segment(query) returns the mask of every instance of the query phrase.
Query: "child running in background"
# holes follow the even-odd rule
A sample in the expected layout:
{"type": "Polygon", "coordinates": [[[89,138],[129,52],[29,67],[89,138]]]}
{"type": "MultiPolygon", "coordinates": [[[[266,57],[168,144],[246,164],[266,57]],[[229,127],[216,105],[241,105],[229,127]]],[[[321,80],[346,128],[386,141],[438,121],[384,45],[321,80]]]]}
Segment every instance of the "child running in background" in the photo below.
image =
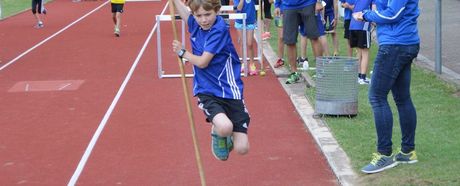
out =
{"type": "MultiPolygon", "coordinates": [[[[370,79],[366,78],[366,74],[368,69],[369,57],[369,49],[371,45],[371,37],[370,28],[371,26],[369,22],[360,21],[354,20],[356,19],[351,19],[350,26],[349,31],[350,29],[350,37],[349,39],[351,48],[358,48],[357,56],[359,64],[358,83],[361,84],[370,84],[370,79]]],[[[371,4],[374,4],[374,0],[356,0],[353,10],[355,12],[370,11],[372,6],[371,4]]]]}
{"type": "Polygon", "coordinates": [[[121,17],[122,12],[123,14],[124,3],[125,5],[125,0],[111,0],[111,6],[112,18],[115,25],[114,30],[114,32],[115,36],[120,37],[120,33],[121,17]]]}
{"type": "MultiPolygon", "coordinates": [[[[234,0],[234,5],[237,13],[246,13],[246,47],[248,51],[249,63],[249,75],[256,75],[258,74],[257,69],[254,63],[254,54],[253,39],[254,31],[256,28],[256,19],[255,0],[234,0]]],[[[243,51],[243,42],[241,41],[243,32],[243,19],[239,19],[235,21],[235,27],[238,31],[238,36],[239,40],[238,40],[241,44],[241,48],[243,51]]]]}
{"type": "Polygon", "coordinates": [[[250,118],[243,99],[243,83],[240,72],[241,64],[240,60],[232,41],[229,28],[223,18],[217,15],[221,7],[220,0],[188,0],[186,4],[190,7],[191,13],[187,8],[185,4],[180,0],[173,0],[175,6],[177,11],[183,20],[187,23],[192,50],[188,51],[182,47],[182,43],[176,40],[172,42],[173,51],[177,53],[179,57],[185,58],[193,65],[194,75],[194,80],[193,92],[194,96],[198,97],[198,107],[203,110],[206,117],[206,121],[212,124],[211,134],[212,142],[212,152],[217,159],[224,161],[228,159],[230,151],[234,149],[238,154],[243,155],[248,153],[249,149],[249,143],[247,134],[250,118]]]}
{"type": "Polygon", "coordinates": [[[33,14],[36,19],[37,23],[34,27],[37,28],[43,28],[44,26],[43,22],[39,14],[43,14],[42,13],[46,15],[47,12],[44,6],[44,4],[43,0],[32,0],[32,8],[31,10],[33,14]]]}

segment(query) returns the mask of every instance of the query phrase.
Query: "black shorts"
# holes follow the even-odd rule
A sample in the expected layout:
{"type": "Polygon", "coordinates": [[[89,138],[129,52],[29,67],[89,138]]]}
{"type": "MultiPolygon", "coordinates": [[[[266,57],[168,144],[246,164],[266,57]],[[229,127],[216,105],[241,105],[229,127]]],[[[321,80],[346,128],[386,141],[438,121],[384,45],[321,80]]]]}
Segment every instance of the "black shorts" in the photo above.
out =
{"type": "Polygon", "coordinates": [[[203,110],[206,117],[206,122],[212,122],[213,118],[219,113],[223,113],[230,119],[233,124],[233,132],[238,132],[247,133],[248,128],[250,121],[250,117],[247,110],[243,100],[226,99],[208,95],[202,94],[198,94],[198,107],[203,110]]]}
{"type": "Polygon", "coordinates": [[[357,47],[362,49],[366,48],[370,48],[371,43],[370,32],[363,30],[351,30],[350,33],[350,37],[349,39],[350,43],[350,47],[353,48],[357,47]]]}
{"type": "Polygon", "coordinates": [[[345,39],[349,39],[350,37],[350,32],[349,28],[351,20],[344,20],[344,37],[345,39]]]}
{"type": "Polygon", "coordinates": [[[219,0],[221,1],[221,5],[229,5],[229,0],[219,0]]]}
{"type": "Polygon", "coordinates": [[[112,3],[111,6],[111,12],[114,13],[118,12],[123,13],[123,10],[124,4],[116,4],[112,3]]]}
{"type": "Polygon", "coordinates": [[[315,4],[307,6],[301,9],[285,10],[283,12],[283,40],[285,44],[294,44],[297,42],[298,30],[301,22],[304,26],[304,32],[307,38],[312,39],[317,39],[320,35],[317,25],[317,19],[315,13],[315,4]]]}
{"type": "Polygon", "coordinates": [[[44,8],[43,1],[41,0],[32,0],[32,6],[31,10],[33,14],[36,14],[38,12],[39,14],[44,13],[46,14],[46,10],[44,8]]]}
{"type": "Polygon", "coordinates": [[[273,19],[273,17],[271,13],[271,2],[270,4],[269,0],[263,0],[264,17],[264,18],[269,19],[273,19]]]}

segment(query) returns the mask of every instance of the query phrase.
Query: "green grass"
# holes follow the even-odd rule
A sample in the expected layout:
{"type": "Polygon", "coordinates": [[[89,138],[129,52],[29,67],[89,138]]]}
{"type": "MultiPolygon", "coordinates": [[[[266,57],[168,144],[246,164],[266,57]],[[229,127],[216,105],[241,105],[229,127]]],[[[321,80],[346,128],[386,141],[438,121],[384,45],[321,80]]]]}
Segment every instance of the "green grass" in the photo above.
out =
{"type": "MultiPolygon", "coordinates": [[[[16,14],[29,9],[31,8],[31,0],[0,0],[1,12],[0,19],[6,18],[8,17],[16,14]]],[[[46,2],[50,1],[52,0],[46,0],[46,2]]]]}
{"type": "MultiPolygon", "coordinates": [[[[458,160],[460,141],[457,137],[460,132],[460,99],[453,95],[456,90],[453,86],[441,81],[432,73],[413,65],[411,93],[417,112],[416,148],[419,162],[412,165],[402,165],[378,174],[368,175],[360,173],[360,169],[370,161],[371,155],[376,150],[376,135],[372,111],[368,99],[368,86],[359,85],[358,114],[355,118],[341,117],[323,117],[323,119],[331,129],[335,137],[350,158],[354,170],[358,173],[360,182],[364,185],[460,185],[460,164],[458,160]]],[[[394,121],[393,138],[393,147],[395,152],[400,148],[401,138],[397,111],[391,93],[388,98],[392,108],[394,121]]],[[[340,48],[339,55],[346,55],[346,42],[343,38],[343,23],[340,23],[337,30],[340,48]]],[[[271,28],[272,37],[270,43],[275,51],[277,50],[277,35],[276,28],[271,28]]],[[[306,90],[306,96],[313,105],[315,102],[315,88],[310,88],[306,90]]],[[[377,47],[374,42],[371,49],[369,69],[372,69],[374,59],[377,52],[377,47]]],[[[310,66],[315,66],[310,45],[308,53],[310,61],[310,66]]],[[[309,72],[311,76],[316,72],[309,72]]]]}

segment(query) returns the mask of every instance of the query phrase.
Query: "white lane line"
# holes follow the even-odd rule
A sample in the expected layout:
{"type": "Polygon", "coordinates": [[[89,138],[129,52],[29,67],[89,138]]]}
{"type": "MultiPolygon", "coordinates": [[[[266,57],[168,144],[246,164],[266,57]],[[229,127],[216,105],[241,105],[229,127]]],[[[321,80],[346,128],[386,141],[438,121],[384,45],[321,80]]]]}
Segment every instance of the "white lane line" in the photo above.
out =
{"type": "Polygon", "coordinates": [[[67,87],[71,85],[73,83],[68,83],[59,88],[59,90],[62,90],[67,87]]]}
{"type": "Polygon", "coordinates": [[[29,84],[27,83],[25,87],[25,91],[28,92],[29,90],[29,84]]]}
{"type": "Polygon", "coordinates": [[[25,55],[27,54],[36,48],[40,46],[49,40],[53,38],[59,34],[66,30],[75,24],[93,13],[98,10],[109,2],[110,1],[107,1],[105,2],[95,9],[89,12],[75,21],[65,27],[60,30],[34,46],[27,50],[21,54],[4,65],[0,67],[0,71],[4,69],[10,65],[14,63],[25,55]]]}
{"type": "MultiPolygon", "coordinates": [[[[106,124],[112,113],[122,94],[133,73],[137,66],[141,58],[157,27],[157,22],[154,26],[150,32],[135,60],[123,82],[118,91],[110,106],[104,116],[92,138],[87,147],[77,167],[68,184],[68,186],[74,186],[78,180],[79,177],[84,168],[85,165],[96,143],[106,124]]],[[[169,2],[167,2],[161,14],[162,16],[168,6],[169,2]]]]}

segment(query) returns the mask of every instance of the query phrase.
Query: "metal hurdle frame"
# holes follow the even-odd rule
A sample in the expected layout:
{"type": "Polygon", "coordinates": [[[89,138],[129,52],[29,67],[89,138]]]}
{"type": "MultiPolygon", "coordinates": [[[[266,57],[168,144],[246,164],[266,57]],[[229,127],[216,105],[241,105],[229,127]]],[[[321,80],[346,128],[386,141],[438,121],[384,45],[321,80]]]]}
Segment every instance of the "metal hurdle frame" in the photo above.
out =
{"type": "MultiPolygon", "coordinates": [[[[262,49],[263,51],[262,43],[262,39],[261,32],[257,31],[254,32],[255,36],[254,36],[258,47],[257,48],[257,56],[254,57],[254,61],[258,61],[261,62],[262,56],[262,49]]],[[[230,5],[226,5],[221,7],[220,11],[234,11],[234,7],[230,5]]],[[[258,30],[261,30],[260,26],[263,26],[263,21],[262,24],[258,23],[257,24],[258,30]]],[[[259,5],[255,5],[255,10],[258,11],[259,11],[259,5]]],[[[245,66],[245,76],[247,76],[247,66],[245,66]]],[[[244,52],[246,52],[246,49],[244,49],[244,52]]],[[[246,47],[246,45],[243,46],[246,47]]],[[[242,60],[242,58],[239,59],[242,60]]],[[[249,58],[246,59],[249,60],[249,58]]],[[[246,25],[245,23],[244,26],[246,25]]]]}
{"type": "MultiPolygon", "coordinates": [[[[176,78],[181,77],[181,74],[166,74],[162,67],[162,63],[161,30],[161,21],[171,21],[171,15],[158,15],[156,16],[157,28],[157,47],[158,71],[158,75],[160,79],[163,78],[176,78]]],[[[247,70],[246,70],[248,66],[247,64],[246,43],[246,13],[231,13],[229,14],[224,14],[219,16],[221,16],[228,19],[242,19],[243,21],[243,56],[242,60],[241,58],[239,59],[243,61],[243,63],[245,69],[244,76],[247,76],[247,70]]],[[[183,45],[184,48],[185,46],[185,23],[181,18],[181,17],[177,15],[175,16],[176,20],[181,20],[181,27],[182,25],[181,34],[181,41],[183,45]]],[[[185,74],[185,77],[192,77],[195,75],[191,74],[185,74]]],[[[184,62],[186,61],[184,58],[184,62]]]]}

